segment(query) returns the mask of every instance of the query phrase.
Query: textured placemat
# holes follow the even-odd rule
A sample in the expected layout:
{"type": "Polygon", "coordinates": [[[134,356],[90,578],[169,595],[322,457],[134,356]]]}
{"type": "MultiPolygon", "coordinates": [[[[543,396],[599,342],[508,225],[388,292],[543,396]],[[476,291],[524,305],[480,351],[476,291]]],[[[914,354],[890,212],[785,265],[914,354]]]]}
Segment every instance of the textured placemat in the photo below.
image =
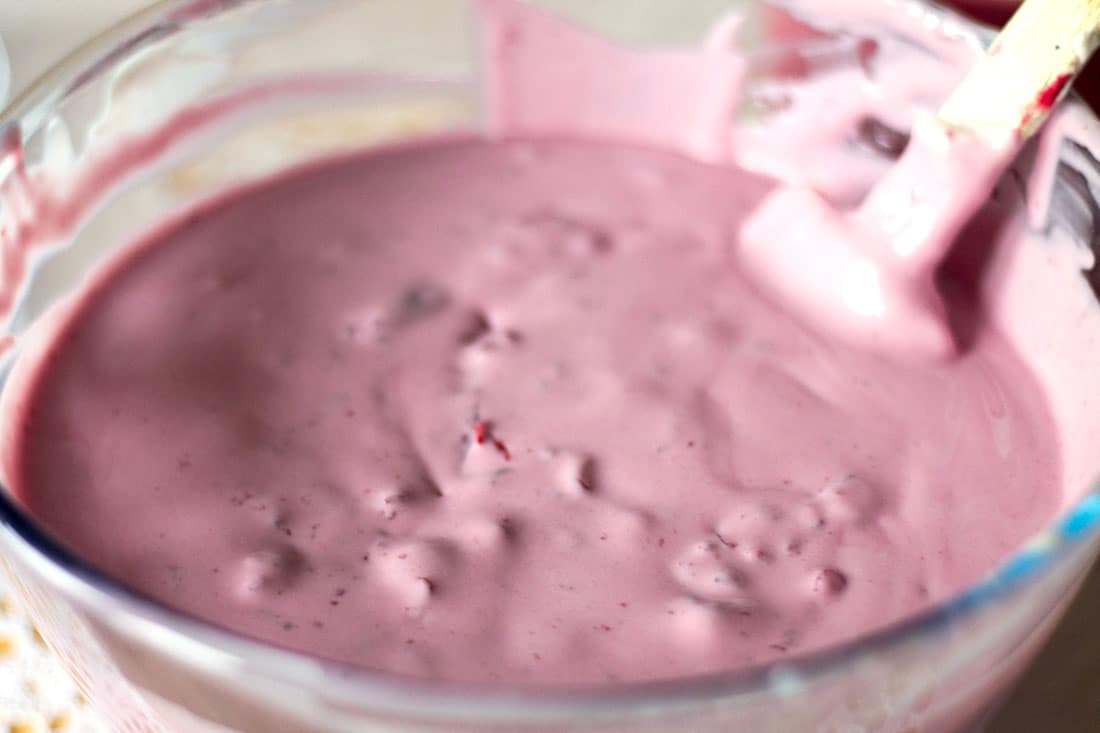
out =
{"type": "Polygon", "coordinates": [[[48,649],[29,618],[24,614],[10,588],[7,578],[0,571],[0,733],[107,733],[107,728],[100,723],[94,713],[48,649]]]}

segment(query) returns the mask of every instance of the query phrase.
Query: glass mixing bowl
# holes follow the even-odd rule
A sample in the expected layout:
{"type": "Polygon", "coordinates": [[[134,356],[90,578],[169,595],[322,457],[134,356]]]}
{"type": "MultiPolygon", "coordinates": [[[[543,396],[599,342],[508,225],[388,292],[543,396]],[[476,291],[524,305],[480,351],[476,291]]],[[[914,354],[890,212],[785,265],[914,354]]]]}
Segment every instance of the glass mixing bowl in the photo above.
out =
{"type": "MultiPolygon", "coordinates": [[[[976,729],[1046,639],[1100,548],[1100,500],[1085,480],[1047,531],[984,582],[926,614],[833,650],[756,669],[705,678],[583,691],[461,690],[354,670],[269,647],[194,620],[138,596],[64,549],[6,492],[0,492],[0,556],[47,641],[115,731],[197,733],[240,731],[262,733],[447,731],[708,732],[935,733],[976,729]]],[[[118,26],[69,57],[6,111],[0,131],[0,241],[8,258],[12,228],[35,225],[34,192],[51,191],[53,220],[66,222],[43,250],[7,326],[16,346],[3,357],[4,380],[27,345],[24,337],[101,262],[159,219],[225,189],[321,155],[452,130],[479,131],[481,123],[468,9],[465,0],[167,0],[118,26]],[[156,161],[135,174],[125,163],[134,150],[156,161]]],[[[747,4],[730,0],[538,0],[543,5],[623,42],[649,47],[693,44],[726,13],[747,4]]],[[[989,33],[919,0],[882,0],[883,31],[905,38],[905,28],[920,28],[930,58],[971,58],[989,33]]],[[[1095,137],[1069,145],[1055,185],[1052,220],[1085,248],[1095,243],[1095,137]]],[[[780,56],[797,59],[799,49],[787,46],[780,56]]],[[[1065,285],[1087,290],[1085,277],[1065,285]]]]}

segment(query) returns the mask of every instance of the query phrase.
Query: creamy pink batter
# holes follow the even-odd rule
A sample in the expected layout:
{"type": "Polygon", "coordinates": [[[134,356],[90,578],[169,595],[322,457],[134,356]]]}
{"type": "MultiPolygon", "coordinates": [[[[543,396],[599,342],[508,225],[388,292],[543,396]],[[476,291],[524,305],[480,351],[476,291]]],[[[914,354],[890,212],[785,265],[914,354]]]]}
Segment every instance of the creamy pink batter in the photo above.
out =
{"type": "Polygon", "coordinates": [[[39,375],[25,425],[19,485],[27,506],[87,558],[171,606],[278,644],[361,665],[463,682],[582,683],[663,678],[723,670],[829,645],[905,616],[974,582],[1054,513],[1061,486],[1050,421],[1026,371],[996,334],[984,331],[966,355],[944,366],[897,361],[828,343],[758,297],[737,268],[735,231],[773,184],[748,174],[643,149],[562,141],[487,143],[452,141],[380,152],[308,171],[220,203],[162,234],[100,283],[74,316],[39,375]]]}
{"type": "MultiPolygon", "coordinates": [[[[830,335],[867,334],[844,299],[800,298],[775,274],[801,265],[796,258],[768,260],[764,242],[812,245],[821,228],[795,226],[808,213],[859,199],[905,144],[889,126],[874,120],[865,169],[835,174],[785,211],[776,207],[827,167],[819,157],[790,172],[790,157],[727,134],[745,63],[722,49],[721,33],[706,53],[632,56],[511,5],[486,2],[490,121],[503,141],[437,140],[324,164],[219,201],[166,229],[106,274],[73,310],[28,383],[11,473],[25,505],[79,553],[153,598],[253,637],[355,665],[455,682],[567,685],[662,679],[732,669],[833,645],[917,612],[976,581],[1046,523],[1064,499],[1059,445],[1043,394],[1008,344],[988,325],[965,276],[945,283],[928,318],[890,320],[891,308],[872,313],[874,341],[927,346],[950,359],[930,360],[830,335]],[[546,58],[579,60],[553,77],[553,109],[518,93],[546,73],[546,58]],[[662,81],[627,114],[603,100],[638,88],[641,79],[662,81]],[[670,105],[685,111],[683,126],[667,124],[670,105]],[[940,346],[950,312],[952,349],[940,346]]],[[[955,246],[963,255],[982,250],[1007,215],[994,200],[955,246]]],[[[866,101],[831,105],[850,124],[866,101]]],[[[908,307],[903,283],[882,292],[908,307]]],[[[841,220],[830,208],[813,222],[841,220]]]]}

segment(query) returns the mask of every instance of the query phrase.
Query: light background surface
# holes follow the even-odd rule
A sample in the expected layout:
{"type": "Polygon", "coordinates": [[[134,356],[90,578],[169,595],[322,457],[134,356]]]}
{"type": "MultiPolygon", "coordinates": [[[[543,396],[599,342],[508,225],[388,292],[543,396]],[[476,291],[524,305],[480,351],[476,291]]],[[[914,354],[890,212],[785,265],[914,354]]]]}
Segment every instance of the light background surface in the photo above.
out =
{"type": "MultiPolygon", "coordinates": [[[[1038,663],[1033,667],[987,733],[1088,733],[1100,731],[1100,568],[1092,574],[1074,607],[1038,663]]],[[[18,610],[0,574],[0,733],[34,733],[51,730],[96,733],[102,730],[35,635],[29,621],[18,610]]],[[[150,4],[149,0],[0,0],[0,31],[13,65],[12,89],[16,94],[69,51],[130,13],[150,4]]]]}

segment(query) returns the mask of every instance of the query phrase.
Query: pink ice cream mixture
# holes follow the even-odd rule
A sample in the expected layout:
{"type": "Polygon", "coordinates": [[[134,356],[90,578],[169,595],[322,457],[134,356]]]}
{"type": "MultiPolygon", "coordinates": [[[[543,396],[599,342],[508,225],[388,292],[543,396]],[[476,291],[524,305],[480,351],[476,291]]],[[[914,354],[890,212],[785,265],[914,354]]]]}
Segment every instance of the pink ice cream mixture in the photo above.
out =
{"type": "MultiPolygon", "coordinates": [[[[529,114],[516,78],[543,47],[589,43],[554,25],[559,36],[495,35],[510,64],[496,78],[498,132],[487,139],[459,136],[389,147],[304,168],[208,204],[164,228],[110,266],[78,300],[25,384],[13,470],[18,495],[33,514],[83,557],[145,595],[207,621],[288,648],[362,667],[452,682],[498,685],[580,685],[665,679],[732,670],[829,647],[913,615],[977,582],[1044,525],[1062,504],[1063,480],[1057,433],[1039,384],[1007,341],[982,318],[965,277],[941,281],[939,292],[959,339],[951,355],[929,358],[846,340],[808,320],[794,290],[779,296],[742,260],[743,232],[759,242],[784,239],[782,218],[765,206],[788,184],[737,165],[695,121],[725,115],[735,106],[713,96],[743,70],[732,52],[649,58],[645,78],[691,79],[673,95],[636,101],[637,120],[676,98],[693,133],[673,143],[661,124],[616,131],[580,97],[553,115],[529,114]]],[[[871,129],[870,167],[890,165],[905,141],[882,124],[871,129]]],[[[981,249],[988,230],[972,226],[954,245],[960,251],[981,249]]],[[[853,198],[837,171],[832,201],[853,198]]],[[[812,239],[812,231],[791,211],[791,230],[812,239]]],[[[903,341],[909,321],[886,324],[903,341]]],[[[636,87],[639,72],[615,77],[636,87]]]]}

